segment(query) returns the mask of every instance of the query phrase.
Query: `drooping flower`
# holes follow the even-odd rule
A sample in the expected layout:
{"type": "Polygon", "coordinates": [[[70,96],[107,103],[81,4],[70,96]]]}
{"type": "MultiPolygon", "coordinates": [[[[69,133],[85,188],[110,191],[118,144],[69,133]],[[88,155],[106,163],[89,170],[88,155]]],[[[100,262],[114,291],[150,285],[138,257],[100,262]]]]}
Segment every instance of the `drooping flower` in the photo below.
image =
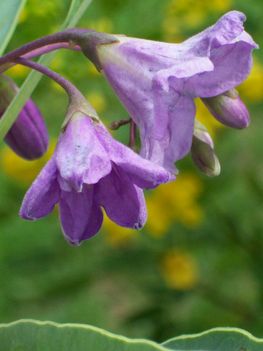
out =
{"type": "MultiPolygon", "coordinates": [[[[36,159],[42,156],[47,151],[48,143],[48,132],[44,121],[39,110],[33,101],[29,99],[24,106],[15,122],[5,137],[5,141],[12,150],[18,155],[25,159],[30,160],[36,159]]],[[[1,75],[0,78],[0,117],[1,117],[18,90],[14,82],[8,77],[1,75]]]]}
{"type": "Polygon", "coordinates": [[[99,63],[95,62],[104,74],[133,119],[140,129],[142,145],[141,155],[165,167],[169,170],[174,170],[174,162],[184,157],[191,150],[195,111],[194,97],[208,98],[217,96],[237,86],[246,78],[250,71],[252,63],[252,50],[257,47],[254,41],[244,30],[245,15],[237,11],[233,11],[226,14],[214,25],[180,44],[171,44],[116,35],[116,42],[97,45],[96,52],[99,63]]]}
{"type": "Polygon", "coordinates": [[[49,214],[57,203],[59,204],[61,224],[66,239],[71,243],[77,245],[96,234],[101,227],[103,219],[102,207],[111,220],[122,226],[139,230],[144,224],[147,216],[143,192],[142,188],[152,188],[171,179],[171,174],[161,167],[156,165],[149,161],[142,158],[127,147],[113,139],[104,126],[99,122],[94,120],[82,112],[75,112],[61,135],[56,149],[53,156],[43,169],[26,194],[20,212],[23,218],[31,220],[38,219],[49,214]]]}

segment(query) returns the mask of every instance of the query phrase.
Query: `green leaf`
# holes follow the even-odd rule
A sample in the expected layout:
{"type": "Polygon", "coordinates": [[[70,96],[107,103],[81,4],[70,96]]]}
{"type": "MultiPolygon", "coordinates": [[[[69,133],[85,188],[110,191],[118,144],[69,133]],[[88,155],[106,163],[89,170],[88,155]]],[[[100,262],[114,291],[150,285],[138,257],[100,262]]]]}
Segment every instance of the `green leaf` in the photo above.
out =
{"type": "Polygon", "coordinates": [[[121,336],[115,335],[95,327],[76,324],[58,324],[50,322],[40,322],[29,320],[23,320],[13,323],[0,325],[0,340],[1,350],[10,351],[168,351],[168,349],[150,341],[144,340],[132,340],[121,336]]]}
{"type": "Polygon", "coordinates": [[[263,339],[256,338],[249,333],[243,330],[235,328],[215,328],[199,334],[191,335],[186,335],[174,338],[169,340],[162,344],[162,345],[170,350],[201,351],[263,351],[263,339]]]}
{"type": "Polygon", "coordinates": [[[174,338],[161,345],[147,340],[139,339],[130,339],[122,336],[116,335],[96,327],[78,324],[59,324],[51,322],[42,322],[31,320],[22,320],[8,324],[0,324],[0,340],[1,350],[10,351],[105,351],[198,351],[262,351],[263,347],[263,339],[257,339],[247,332],[236,328],[217,328],[195,335],[186,335],[174,338]]]}
{"type": "MultiPolygon", "coordinates": [[[[28,76],[21,87],[20,91],[13,100],[3,115],[0,121],[0,140],[2,140],[11,127],[25,103],[29,98],[38,84],[42,76],[42,75],[35,71],[32,71],[28,76]]],[[[70,8],[67,15],[66,19],[61,27],[61,30],[71,27],[75,26],[90,4],[92,0],[72,0],[70,8]]],[[[54,53],[52,53],[40,58],[38,62],[44,65],[49,65],[49,64],[54,56],[54,53]]]]}
{"type": "Polygon", "coordinates": [[[0,4],[0,56],[3,53],[15,29],[18,19],[20,13],[24,6],[26,2],[26,0],[9,0],[7,1],[1,1],[0,4]]]}

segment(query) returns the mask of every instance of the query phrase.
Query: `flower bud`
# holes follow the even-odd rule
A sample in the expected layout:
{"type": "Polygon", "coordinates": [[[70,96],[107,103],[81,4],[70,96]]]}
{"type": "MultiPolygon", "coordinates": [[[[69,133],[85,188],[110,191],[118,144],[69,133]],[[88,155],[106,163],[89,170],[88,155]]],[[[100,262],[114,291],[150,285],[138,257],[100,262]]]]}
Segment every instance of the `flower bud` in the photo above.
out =
{"type": "Polygon", "coordinates": [[[245,105],[240,98],[237,90],[233,89],[214,97],[207,98],[203,98],[202,100],[208,109],[215,118],[227,126],[234,128],[241,129],[246,128],[249,124],[250,120],[249,113],[245,105]]]}
{"type": "Polygon", "coordinates": [[[194,130],[194,136],[198,139],[199,139],[205,143],[209,145],[210,145],[211,148],[214,149],[214,143],[211,136],[210,135],[207,130],[205,126],[202,124],[196,119],[195,121],[194,130]]]}
{"type": "Polygon", "coordinates": [[[199,169],[202,172],[208,176],[215,176],[219,175],[221,170],[219,161],[214,151],[214,147],[213,142],[211,137],[207,131],[204,126],[197,122],[197,124],[195,127],[192,143],[191,152],[192,159],[195,164],[199,169]]]}
{"type": "MultiPolygon", "coordinates": [[[[37,107],[31,99],[29,99],[24,106],[15,122],[5,137],[5,141],[12,149],[16,153],[20,156],[26,159],[31,160],[41,157],[46,152],[48,145],[48,134],[46,126],[40,112],[37,107]]],[[[0,119],[3,114],[17,92],[18,89],[13,81],[8,77],[1,75],[0,78],[0,119]]]]}

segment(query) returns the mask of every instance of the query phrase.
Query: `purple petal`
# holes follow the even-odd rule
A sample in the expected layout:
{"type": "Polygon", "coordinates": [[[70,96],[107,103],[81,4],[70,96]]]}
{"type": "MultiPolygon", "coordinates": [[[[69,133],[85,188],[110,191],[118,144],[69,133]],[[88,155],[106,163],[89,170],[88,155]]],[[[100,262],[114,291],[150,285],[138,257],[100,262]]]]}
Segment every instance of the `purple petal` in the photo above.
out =
{"type": "Polygon", "coordinates": [[[144,196],[142,190],[132,183],[128,175],[120,168],[115,166],[111,173],[104,178],[100,180],[97,186],[96,201],[102,206],[103,206],[109,218],[121,226],[137,229],[142,228],[146,221],[147,216],[144,196]]]}
{"type": "Polygon", "coordinates": [[[182,159],[189,152],[191,147],[194,124],[195,112],[195,107],[193,99],[187,96],[181,95],[171,88],[166,92],[165,82],[161,80],[162,76],[160,76],[160,80],[154,80],[155,96],[154,102],[155,106],[156,124],[151,133],[145,135],[142,150],[142,156],[152,161],[161,165],[171,172],[175,172],[174,167],[174,163],[178,160],[182,159]]]}
{"type": "Polygon", "coordinates": [[[55,205],[59,199],[59,186],[57,182],[57,171],[54,156],[46,165],[42,170],[30,188],[27,192],[25,196],[19,213],[22,218],[32,220],[40,218],[45,216],[49,214],[53,209],[55,205]]]}
{"type": "Polygon", "coordinates": [[[245,20],[245,15],[237,11],[233,11],[228,13],[218,20],[216,24],[212,26],[173,48],[178,51],[178,57],[174,60],[174,64],[169,67],[159,71],[158,75],[165,77],[169,86],[168,79],[172,84],[173,88],[185,95],[189,95],[193,97],[208,97],[218,95],[237,86],[246,78],[250,71],[252,63],[252,50],[257,46],[250,36],[244,30],[243,23],[245,20]]]}
{"type": "Polygon", "coordinates": [[[69,123],[64,133],[60,137],[56,152],[56,160],[61,177],[69,183],[75,190],[80,191],[84,183],[89,184],[94,184],[111,171],[111,163],[107,154],[100,142],[95,132],[94,123],[89,117],[79,113],[69,123]]]}
{"type": "Polygon", "coordinates": [[[209,43],[206,54],[214,65],[213,71],[209,72],[205,72],[200,75],[197,75],[186,81],[185,89],[192,95],[202,97],[211,97],[222,93],[235,87],[245,80],[249,73],[252,65],[252,50],[257,46],[249,34],[244,31],[243,24],[245,20],[245,16],[241,13],[237,11],[232,11],[223,16],[215,25],[189,40],[193,42],[197,39],[195,45],[196,49],[204,42],[209,43]]]}
{"type": "Polygon", "coordinates": [[[103,45],[98,48],[98,54],[102,64],[103,64],[103,72],[122,103],[128,112],[140,129],[147,133],[148,128],[150,129],[154,121],[152,110],[153,103],[152,90],[152,70],[155,70],[161,67],[156,61],[155,56],[148,55],[147,57],[143,52],[141,57],[140,45],[145,45],[145,40],[121,37],[121,45],[103,45]],[[157,67],[154,66],[156,62],[157,67]]]}
{"type": "Polygon", "coordinates": [[[98,126],[97,129],[101,137],[101,141],[108,152],[112,161],[128,174],[132,182],[136,184],[139,188],[153,188],[162,183],[165,183],[173,179],[174,179],[173,175],[162,167],[154,163],[143,158],[137,154],[128,147],[124,145],[112,138],[110,134],[103,128],[98,126]]]}
{"type": "Polygon", "coordinates": [[[70,191],[71,192],[63,191],[61,193],[61,198],[59,203],[60,213],[61,222],[63,231],[65,237],[71,244],[75,245],[79,245],[82,241],[90,238],[96,234],[99,230],[102,224],[103,218],[102,212],[98,205],[94,201],[93,190],[93,186],[89,187],[85,186],[82,192],[70,191]]]}
{"type": "Polygon", "coordinates": [[[187,82],[185,87],[192,95],[202,97],[210,97],[218,95],[237,86],[245,80],[249,73],[252,65],[251,46],[244,42],[240,42],[233,44],[224,46],[219,49],[215,49],[211,54],[211,60],[214,65],[214,71],[205,73],[201,76],[196,76],[192,78],[187,82]]]}
{"type": "Polygon", "coordinates": [[[175,105],[173,109],[170,110],[170,123],[169,128],[171,131],[171,136],[169,148],[166,152],[164,165],[167,169],[171,163],[181,159],[188,154],[191,148],[193,131],[194,130],[195,106],[193,99],[189,97],[185,96],[181,96],[175,105]]]}

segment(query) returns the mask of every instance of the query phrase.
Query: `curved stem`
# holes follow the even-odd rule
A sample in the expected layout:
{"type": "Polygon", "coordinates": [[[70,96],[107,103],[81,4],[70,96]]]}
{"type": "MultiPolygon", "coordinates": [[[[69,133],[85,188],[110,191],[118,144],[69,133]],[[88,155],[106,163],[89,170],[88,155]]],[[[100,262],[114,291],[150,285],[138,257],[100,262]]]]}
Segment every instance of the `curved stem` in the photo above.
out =
{"type": "Polygon", "coordinates": [[[69,102],[68,111],[65,119],[62,125],[62,128],[65,128],[75,111],[79,111],[87,115],[94,120],[101,122],[95,110],[89,103],[78,89],[69,81],[57,73],[42,65],[36,62],[32,61],[23,58],[19,58],[14,61],[17,63],[26,66],[35,70],[47,76],[59,84],[67,93],[69,98],[69,102]]]}
{"type": "Polygon", "coordinates": [[[28,43],[8,53],[0,58],[0,65],[13,61],[17,58],[25,55],[40,48],[52,44],[65,43],[77,43],[79,39],[84,33],[94,32],[90,30],[78,29],[70,29],[43,37],[36,40],[28,43]]]}
{"type": "Polygon", "coordinates": [[[22,56],[24,58],[29,59],[33,58],[37,56],[40,56],[59,49],[68,49],[76,51],[80,51],[81,50],[79,46],[73,43],[61,42],[63,43],[60,43],[50,44],[34,50],[22,56]]]}
{"type": "Polygon", "coordinates": [[[24,58],[19,58],[15,60],[14,61],[14,62],[33,69],[38,71],[43,74],[47,76],[56,82],[66,91],[71,102],[73,101],[71,100],[80,100],[84,99],[86,102],[86,100],[79,90],[69,81],[57,73],[42,65],[36,62],[28,60],[24,58]]]}
{"type": "MultiPolygon", "coordinates": [[[[22,58],[29,59],[31,59],[37,56],[40,56],[59,49],[68,49],[76,51],[80,51],[81,50],[79,46],[77,45],[72,45],[72,43],[68,43],[64,42],[66,43],[60,43],[50,44],[34,50],[22,56],[22,58]]],[[[15,63],[13,63],[9,62],[0,66],[0,74],[9,69],[15,65],[15,63]]]]}

